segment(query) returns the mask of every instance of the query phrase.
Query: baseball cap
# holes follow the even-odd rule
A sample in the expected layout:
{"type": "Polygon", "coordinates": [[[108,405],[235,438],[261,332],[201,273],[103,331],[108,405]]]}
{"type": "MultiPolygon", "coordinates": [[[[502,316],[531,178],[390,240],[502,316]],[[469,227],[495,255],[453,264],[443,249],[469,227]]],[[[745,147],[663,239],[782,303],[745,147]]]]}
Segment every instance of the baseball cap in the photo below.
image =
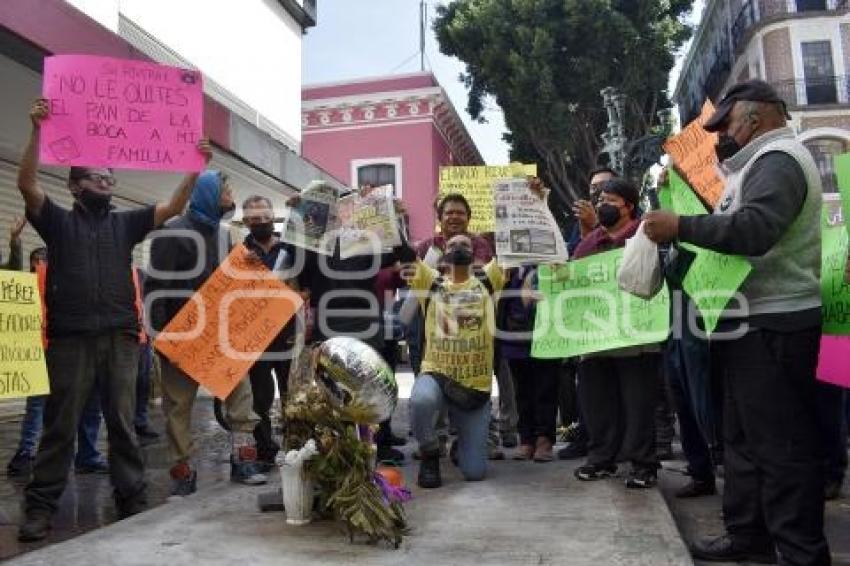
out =
{"type": "Polygon", "coordinates": [[[749,101],[781,104],[787,120],[791,118],[787,110],[785,101],[780,97],[772,86],[766,82],[758,79],[752,79],[732,86],[718,104],[714,113],[703,126],[706,131],[713,132],[719,131],[726,120],[734,105],[738,101],[749,101]]]}

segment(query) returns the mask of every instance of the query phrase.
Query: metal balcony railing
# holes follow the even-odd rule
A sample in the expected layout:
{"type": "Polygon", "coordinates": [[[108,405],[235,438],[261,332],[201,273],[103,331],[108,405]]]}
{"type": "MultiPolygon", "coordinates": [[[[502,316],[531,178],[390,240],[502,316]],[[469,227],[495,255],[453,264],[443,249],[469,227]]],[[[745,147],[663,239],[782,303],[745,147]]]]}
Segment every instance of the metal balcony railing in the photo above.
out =
{"type": "Polygon", "coordinates": [[[850,100],[850,82],[847,76],[833,76],[772,82],[773,86],[789,107],[802,107],[815,105],[848,104],[850,100]]]}
{"type": "Polygon", "coordinates": [[[737,15],[732,26],[732,38],[733,46],[736,51],[750,29],[759,22],[768,19],[790,14],[814,12],[829,12],[847,10],[850,6],[850,0],[747,0],[737,15]]]}

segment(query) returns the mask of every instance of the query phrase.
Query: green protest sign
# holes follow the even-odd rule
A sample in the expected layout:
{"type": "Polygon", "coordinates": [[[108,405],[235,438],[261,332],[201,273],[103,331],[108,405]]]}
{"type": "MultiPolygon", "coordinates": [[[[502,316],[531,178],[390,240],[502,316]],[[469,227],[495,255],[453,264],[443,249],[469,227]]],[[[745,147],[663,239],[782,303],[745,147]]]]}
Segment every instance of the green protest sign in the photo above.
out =
{"type": "Polygon", "coordinates": [[[666,285],[652,300],[644,300],[618,289],[616,274],[623,257],[623,249],[618,249],[567,263],[555,269],[549,266],[540,266],[538,288],[545,298],[537,306],[531,356],[538,358],[563,358],[664,341],[669,333],[669,293],[666,285]]]}
{"type": "MultiPolygon", "coordinates": [[[[682,243],[683,247],[695,253],[696,255],[683,281],[683,289],[692,298],[703,319],[706,333],[710,335],[716,327],[721,314],[747,277],[752,269],[750,262],[741,256],[728,255],[682,243]]],[[[703,204],[685,182],[672,170],[670,176],[670,199],[673,211],[680,215],[701,215],[707,212],[703,204]]]]}
{"type": "Polygon", "coordinates": [[[835,156],[834,161],[834,168],[837,179],[838,186],[841,199],[841,206],[846,229],[850,234],[850,153],[835,156]]]}
{"type": "Polygon", "coordinates": [[[670,207],[672,211],[679,215],[699,215],[706,214],[708,211],[693,191],[681,177],[675,171],[670,170],[668,176],[668,186],[670,207]]]}
{"type": "Polygon", "coordinates": [[[823,309],[823,333],[830,335],[850,335],[850,284],[845,279],[845,275],[848,257],[848,233],[841,203],[837,200],[826,200],[822,210],[822,253],[821,286],[823,309]]]}

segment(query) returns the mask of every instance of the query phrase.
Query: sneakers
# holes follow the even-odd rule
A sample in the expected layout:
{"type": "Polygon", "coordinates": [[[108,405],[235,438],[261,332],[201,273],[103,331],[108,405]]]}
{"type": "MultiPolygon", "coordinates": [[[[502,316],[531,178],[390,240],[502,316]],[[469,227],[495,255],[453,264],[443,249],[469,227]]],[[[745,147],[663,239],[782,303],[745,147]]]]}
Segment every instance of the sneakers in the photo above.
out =
{"type": "Polygon", "coordinates": [[[576,441],[569,444],[569,445],[559,450],[557,455],[559,460],[569,460],[587,457],[588,451],[587,444],[584,442],[576,441]]]}
{"type": "Polygon", "coordinates": [[[79,475],[92,474],[109,474],[109,467],[107,462],[102,459],[87,463],[75,465],[75,473],[79,475]]]}
{"type": "Polygon", "coordinates": [[[576,469],[573,476],[582,481],[594,481],[604,479],[613,476],[617,470],[617,466],[614,464],[607,465],[593,464],[586,464],[576,469]]]}
{"type": "Polygon", "coordinates": [[[34,463],[34,457],[30,454],[24,451],[18,450],[7,465],[7,475],[10,477],[26,477],[31,473],[34,463]]]}
{"type": "Polygon", "coordinates": [[[537,440],[533,456],[534,461],[538,463],[544,463],[554,461],[553,448],[553,443],[546,437],[542,436],[537,438],[537,440]]]}
{"type": "Polygon", "coordinates": [[[172,480],[170,492],[172,496],[185,497],[195,493],[197,488],[197,472],[189,467],[187,463],[180,463],[171,468],[170,473],[172,480]]]}
{"type": "Polygon", "coordinates": [[[239,461],[231,460],[231,482],[238,483],[245,485],[262,485],[268,482],[267,476],[260,471],[256,461],[239,461]]]}
{"type": "Polygon", "coordinates": [[[42,540],[47,537],[51,529],[51,514],[42,511],[36,512],[27,512],[25,522],[19,527],[18,540],[22,542],[33,542],[42,540]]]}
{"type": "Polygon", "coordinates": [[[422,452],[422,457],[417,480],[419,487],[426,489],[438,488],[442,486],[439,461],[440,457],[438,449],[433,451],[422,452]]]}
{"type": "Polygon", "coordinates": [[[657,471],[654,469],[649,469],[643,468],[641,469],[632,469],[625,483],[626,488],[635,489],[645,489],[653,487],[657,484],[657,471]]]}

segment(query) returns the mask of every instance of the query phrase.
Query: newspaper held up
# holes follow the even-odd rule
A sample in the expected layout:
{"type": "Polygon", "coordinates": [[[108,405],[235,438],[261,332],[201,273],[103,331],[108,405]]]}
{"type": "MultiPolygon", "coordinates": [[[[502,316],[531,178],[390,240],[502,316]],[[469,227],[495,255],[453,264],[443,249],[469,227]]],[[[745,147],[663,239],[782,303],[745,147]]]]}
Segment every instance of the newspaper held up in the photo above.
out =
{"type": "Polygon", "coordinates": [[[367,192],[353,193],[339,200],[338,205],[340,257],[344,259],[352,256],[375,254],[390,250],[401,244],[400,227],[395,208],[393,188],[390,184],[372,189],[367,192]]]}
{"type": "Polygon", "coordinates": [[[297,204],[289,209],[282,235],[282,240],[296,246],[326,255],[332,255],[334,251],[338,221],[337,207],[338,203],[337,190],[327,185],[322,185],[303,191],[297,204]]]}
{"type": "Polygon", "coordinates": [[[527,178],[503,178],[493,182],[496,255],[501,266],[513,267],[525,264],[552,263],[562,263],[567,261],[568,253],[564,240],[545,199],[531,192],[527,178]]]}

